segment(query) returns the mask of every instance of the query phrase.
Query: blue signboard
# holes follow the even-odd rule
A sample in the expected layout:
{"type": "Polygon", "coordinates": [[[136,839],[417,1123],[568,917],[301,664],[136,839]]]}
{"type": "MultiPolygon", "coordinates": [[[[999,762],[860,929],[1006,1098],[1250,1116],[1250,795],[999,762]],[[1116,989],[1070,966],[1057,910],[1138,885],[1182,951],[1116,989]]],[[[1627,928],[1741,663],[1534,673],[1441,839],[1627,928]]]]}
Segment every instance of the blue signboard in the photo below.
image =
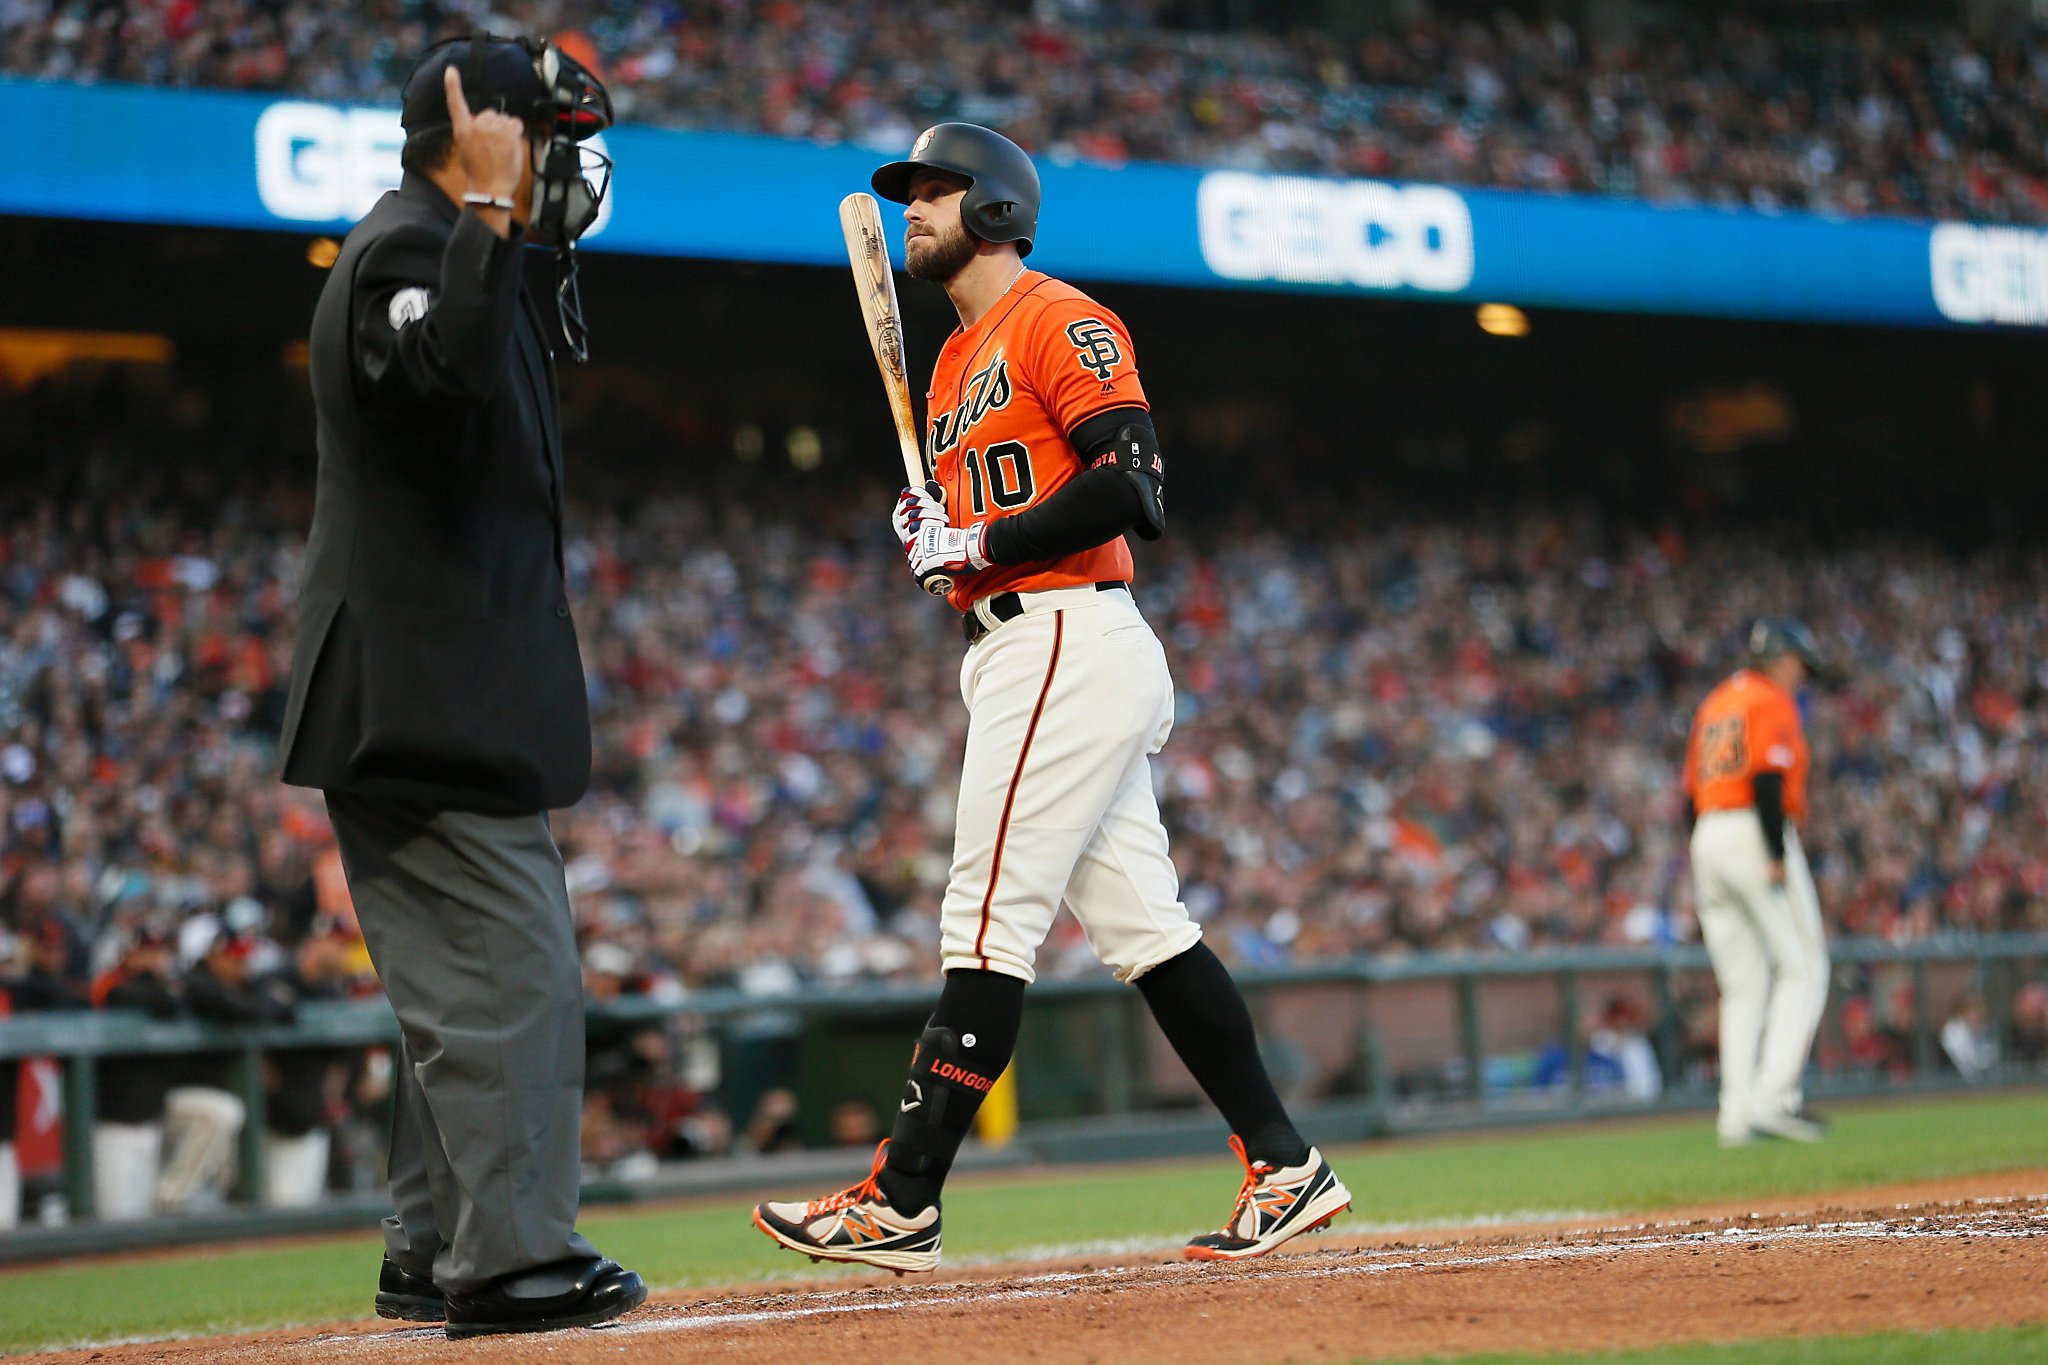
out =
{"type": "MultiPolygon", "coordinates": [[[[1290,290],[1659,313],[1908,325],[2048,326],[2048,233],[2030,229],[1650,205],[1615,200],[1173,167],[1043,164],[1045,200],[1033,265],[1077,278],[1192,286],[1290,290]]],[[[397,180],[400,136],[395,109],[253,95],[0,80],[0,122],[29,130],[0,185],[0,213],[252,228],[343,231],[397,180]]],[[[605,216],[588,242],[593,250],[822,265],[845,263],[835,205],[897,151],[754,136],[680,132],[625,125],[604,135],[617,169],[605,216]]]]}

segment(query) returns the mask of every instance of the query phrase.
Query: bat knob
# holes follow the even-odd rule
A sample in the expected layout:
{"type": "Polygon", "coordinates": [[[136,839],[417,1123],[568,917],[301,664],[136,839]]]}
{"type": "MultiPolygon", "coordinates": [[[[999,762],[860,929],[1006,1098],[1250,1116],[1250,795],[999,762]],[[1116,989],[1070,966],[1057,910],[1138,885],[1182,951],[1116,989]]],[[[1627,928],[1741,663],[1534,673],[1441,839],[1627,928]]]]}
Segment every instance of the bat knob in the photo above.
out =
{"type": "Polygon", "coordinates": [[[933,596],[944,597],[950,594],[954,586],[953,580],[948,576],[942,574],[931,576],[922,581],[926,591],[933,596]]]}

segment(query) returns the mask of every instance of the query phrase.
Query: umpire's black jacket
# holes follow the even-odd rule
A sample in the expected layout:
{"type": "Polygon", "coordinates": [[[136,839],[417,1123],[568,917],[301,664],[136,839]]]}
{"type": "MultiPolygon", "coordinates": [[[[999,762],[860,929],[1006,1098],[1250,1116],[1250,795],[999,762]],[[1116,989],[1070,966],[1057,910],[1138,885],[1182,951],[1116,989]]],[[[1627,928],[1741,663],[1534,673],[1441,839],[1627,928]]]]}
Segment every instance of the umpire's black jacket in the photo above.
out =
{"type": "Polygon", "coordinates": [[[318,489],[300,602],[293,674],[281,742],[284,781],[290,784],[484,811],[529,812],[571,805],[584,794],[590,769],[590,729],[582,667],[565,591],[561,551],[561,461],[553,357],[538,313],[524,285],[520,233],[503,241],[423,177],[409,173],[348,236],[321,294],[310,335],[310,372],[317,413],[318,489]]]}

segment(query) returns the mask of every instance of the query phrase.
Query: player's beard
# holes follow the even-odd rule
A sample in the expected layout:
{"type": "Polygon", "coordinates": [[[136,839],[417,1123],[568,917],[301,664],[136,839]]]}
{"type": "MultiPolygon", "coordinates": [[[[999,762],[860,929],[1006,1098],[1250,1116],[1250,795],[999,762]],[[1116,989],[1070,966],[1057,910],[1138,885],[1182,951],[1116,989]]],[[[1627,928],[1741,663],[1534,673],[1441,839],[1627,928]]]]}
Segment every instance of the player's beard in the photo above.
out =
{"type": "Polygon", "coordinates": [[[906,245],[906,268],[913,278],[943,284],[951,280],[974,259],[978,246],[962,225],[955,224],[948,232],[934,231],[911,240],[924,242],[921,255],[913,253],[906,245]]]}

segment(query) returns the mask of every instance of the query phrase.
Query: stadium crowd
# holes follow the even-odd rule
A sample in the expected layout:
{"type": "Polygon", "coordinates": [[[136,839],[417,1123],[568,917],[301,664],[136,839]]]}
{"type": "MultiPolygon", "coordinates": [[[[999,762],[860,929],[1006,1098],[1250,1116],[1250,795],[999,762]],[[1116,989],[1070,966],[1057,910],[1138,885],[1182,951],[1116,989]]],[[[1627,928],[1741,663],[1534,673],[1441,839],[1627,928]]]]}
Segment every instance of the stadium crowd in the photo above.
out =
{"type": "MultiPolygon", "coordinates": [[[[2048,927],[2048,557],[2005,548],[1961,557],[1899,539],[1826,550],[1722,532],[1633,529],[1569,510],[1461,521],[1374,521],[1329,500],[1284,537],[1251,517],[1187,518],[1141,557],[1137,596],[1166,644],[1179,693],[1177,730],[1154,769],[1188,904],[1225,958],[1251,966],[1421,952],[1508,952],[1559,944],[1664,944],[1695,939],[1677,773],[1692,705],[1735,664],[1745,622],[1766,610],[1802,613],[1841,656],[1847,683],[1809,698],[1815,765],[1809,844],[1831,933],[1906,941],[2048,927]]],[[[301,1002],[375,992],[318,795],[278,786],[274,772],[309,491],[302,478],[229,472],[196,453],[211,429],[187,396],[142,403],[54,385],[9,409],[8,447],[61,449],[90,406],[97,437],[67,461],[14,464],[0,514],[0,1004],[20,1010],[115,1005],[233,1020],[285,1019],[301,1002]]],[[[757,498],[738,488],[646,492],[636,470],[592,468],[566,550],[596,724],[592,793],[558,820],[592,997],[667,997],[726,986],[770,998],[822,982],[931,979],[962,732],[957,621],[909,586],[883,513],[892,490],[825,471],[757,498]]],[[[699,1104],[718,1084],[716,1049],[686,1031],[593,1031],[593,1151],[681,1155],[792,1141],[788,1095],[771,1091],[749,1119],[699,1104]]],[[[217,1062],[118,1092],[132,1126],[197,1124],[180,1180],[218,1183],[238,1115],[217,1062]]],[[[389,1061],[318,1055],[270,1077],[279,1149],[385,1102],[389,1061]]],[[[2048,989],[2015,996],[2011,1036],[1988,1043],[2039,1060],[2048,1048],[2048,989]]],[[[1040,960],[1051,976],[1101,970],[1065,916],[1040,960]]],[[[162,1183],[124,1197],[174,1207],[192,1193],[162,1183]]],[[[1842,1022],[1880,1033],[1895,999],[1842,1022]]]]}
{"type": "Polygon", "coordinates": [[[1479,18],[1444,10],[1358,36],[1261,27],[1252,7],[1202,7],[1204,15],[1242,15],[1227,27],[1184,28],[1161,0],[957,0],[914,6],[763,0],[636,6],[592,0],[348,4],[332,0],[0,0],[0,72],[55,79],[215,86],[393,103],[412,57],[433,37],[483,27],[554,34],[602,69],[624,118],[684,128],[752,131],[900,149],[925,125],[953,117],[991,124],[1052,159],[1145,160],[1602,194],[1647,200],[2026,222],[2048,222],[2048,38],[2038,26],[1978,37],[1943,23],[1866,16],[1761,18],[1730,7],[1639,6],[1630,29],[1606,34],[1497,10],[1479,18]]]}

